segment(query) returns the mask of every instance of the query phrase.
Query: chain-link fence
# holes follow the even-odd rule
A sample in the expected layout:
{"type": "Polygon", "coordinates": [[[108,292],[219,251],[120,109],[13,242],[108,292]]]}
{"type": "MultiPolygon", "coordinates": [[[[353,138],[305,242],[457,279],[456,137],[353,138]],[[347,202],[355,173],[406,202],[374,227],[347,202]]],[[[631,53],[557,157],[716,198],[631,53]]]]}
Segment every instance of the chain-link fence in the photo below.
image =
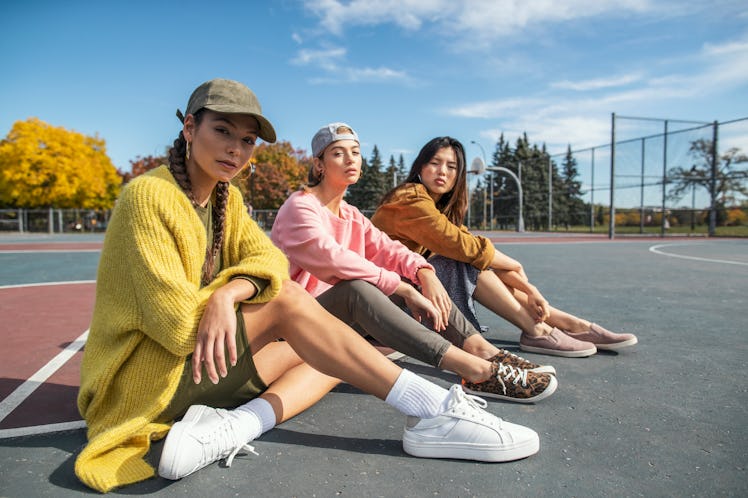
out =
{"type": "Polygon", "coordinates": [[[109,218],[110,210],[63,209],[50,208],[46,209],[0,209],[0,231],[52,233],[67,233],[84,232],[88,233],[105,231],[109,218]]]}
{"type": "MultiPolygon", "coordinates": [[[[56,209],[0,209],[0,232],[58,233],[89,233],[105,231],[112,211],[106,210],[56,209]]],[[[261,228],[270,231],[278,210],[253,210],[252,216],[261,228]]]]}
{"type": "MultiPolygon", "coordinates": [[[[665,235],[669,233],[736,235],[748,236],[748,117],[722,122],[702,123],[674,120],[617,116],[612,117],[611,144],[570,151],[577,170],[576,180],[581,183],[581,194],[573,198],[559,186],[559,176],[568,153],[546,155],[545,163],[524,166],[545,170],[545,183],[530,185],[523,177],[523,164],[519,163],[515,180],[500,171],[490,172],[498,180],[489,179],[473,191],[471,227],[519,230],[581,231],[607,233],[611,236],[629,233],[665,235]],[[524,198],[522,203],[503,187],[515,183],[524,187],[524,198]]],[[[106,229],[110,212],[76,209],[0,209],[0,231],[61,233],[66,232],[100,232],[106,229]]],[[[251,214],[263,229],[270,230],[275,219],[276,210],[256,210],[251,214]]]]}
{"type": "MultiPolygon", "coordinates": [[[[562,226],[558,217],[554,223],[553,206],[564,203],[565,192],[552,192],[545,224],[549,230],[606,231],[611,235],[631,233],[664,235],[670,233],[748,235],[748,198],[745,194],[748,184],[748,117],[725,122],[701,123],[659,119],[614,116],[612,122],[611,144],[571,151],[576,164],[582,186],[582,202],[563,218],[568,222],[562,226]]],[[[552,163],[558,168],[565,160],[567,153],[550,155],[552,163]]]]}

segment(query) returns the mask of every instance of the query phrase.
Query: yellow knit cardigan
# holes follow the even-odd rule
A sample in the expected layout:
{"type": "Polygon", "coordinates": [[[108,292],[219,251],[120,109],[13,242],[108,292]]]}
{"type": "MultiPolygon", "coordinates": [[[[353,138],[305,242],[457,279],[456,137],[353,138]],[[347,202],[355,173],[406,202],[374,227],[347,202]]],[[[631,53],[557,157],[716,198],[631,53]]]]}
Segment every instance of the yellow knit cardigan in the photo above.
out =
{"type": "Polygon", "coordinates": [[[283,280],[288,279],[288,263],[284,256],[248,215],[239,190],[231,186],[226,212],[222,264],[223,269],[209,285],[200,288],[200,278],[206,250],[206,231],[190,201],[177,185],[167,167],[162,166],[130,182],[120,195],[107,230],[98,270],[95,308],[82,363],[78,407],[88,426],[88,443],[76,459],[75,474],[87,486],[102,492],[154,476],[154,470],[143,458],[150,446],[150,441],[163,438],[170,425],[155,422],[174,395],[187,357],[194,349],[198,323],[209,295],[236,275],[249,275],[268,280],[269,284],[252,302],[267,302],[278,294],[283,280]]]}

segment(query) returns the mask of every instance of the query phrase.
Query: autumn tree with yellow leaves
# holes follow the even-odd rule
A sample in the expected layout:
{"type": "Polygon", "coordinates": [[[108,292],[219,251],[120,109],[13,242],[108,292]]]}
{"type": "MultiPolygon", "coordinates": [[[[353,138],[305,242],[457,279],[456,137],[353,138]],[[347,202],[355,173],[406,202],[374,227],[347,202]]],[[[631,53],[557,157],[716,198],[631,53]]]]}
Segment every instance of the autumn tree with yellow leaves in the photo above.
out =
{"type": "Polygon", "coordinates": [[[0,142],[0,207],[21,208],[40,208],[47,207],[64,208],[107,209],[112,207],[119,193],[122,179],[106,153],[105,140],[48,124],[36,118],[31,118],[25,121],[17,121],[5,139],[0,142]]]}

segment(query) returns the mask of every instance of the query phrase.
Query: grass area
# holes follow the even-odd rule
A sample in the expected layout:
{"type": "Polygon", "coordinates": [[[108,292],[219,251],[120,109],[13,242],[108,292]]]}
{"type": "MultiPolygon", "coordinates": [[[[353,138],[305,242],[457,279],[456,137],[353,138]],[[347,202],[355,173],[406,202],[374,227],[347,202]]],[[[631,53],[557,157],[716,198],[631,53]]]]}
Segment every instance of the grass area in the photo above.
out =
{"type": "MultiPolygon", "coordinates": [[[[661,228],[658,226],[645,226],[642,233],[640,226],[615,226],[616,234],[634,234],[657,235],[661,235],[661,228]]],[[[695,235],[706,236],[708,233],[708,225],[696,225],[692,231],[690,226],[678,226],[672,227],[666,230],[666,234],[677,235],[695,235]]],[[[715,236],[732,237],[748,237],[748,226],[741,225],[739,226],[717,226],[715,232],[715,236]]],[[[580,225],[570,227],[569,230],[561,229],[554,230],[554,232],[590,233],[590,227],[580,225]]],[[[595,233],[608,234],[608,225],[596,225],[591,233],[595,233]]]]}

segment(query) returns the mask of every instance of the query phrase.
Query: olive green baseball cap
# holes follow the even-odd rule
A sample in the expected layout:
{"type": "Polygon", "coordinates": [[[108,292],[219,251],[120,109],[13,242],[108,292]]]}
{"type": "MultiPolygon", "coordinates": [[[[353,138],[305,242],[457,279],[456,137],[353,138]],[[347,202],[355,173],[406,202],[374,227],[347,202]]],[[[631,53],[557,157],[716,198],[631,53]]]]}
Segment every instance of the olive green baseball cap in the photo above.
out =
{"type": "Polygon", "coordinates": [[[276,133],[271,123],[263,116],[260,104],[254,92],[245,85],[236,81],[221,78],[208,81],[197,87],[189,98],[185,114],[177,108],[176,115],[184,123],[184,115],[192,114],[203,108],[217,112],[247,114],[252,116],[258,121],[259,127],[258,137],[269,143],[274,143],[276,139],[276,133]]]}

